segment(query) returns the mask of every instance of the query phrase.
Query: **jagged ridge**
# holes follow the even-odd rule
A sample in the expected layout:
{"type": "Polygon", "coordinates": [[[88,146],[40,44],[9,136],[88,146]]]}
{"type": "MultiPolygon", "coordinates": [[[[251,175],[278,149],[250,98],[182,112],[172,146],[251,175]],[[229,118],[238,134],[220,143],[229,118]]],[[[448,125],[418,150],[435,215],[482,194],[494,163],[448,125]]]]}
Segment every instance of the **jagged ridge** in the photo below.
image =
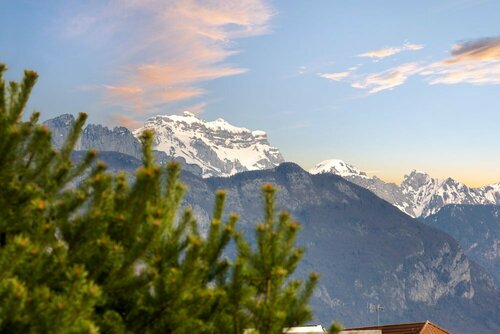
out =
{"type": "Polygon", "coordinates": [[[134,131],[134,135],[137,136],[146,129],[153,129],[155,132],[154,149],[165,152],[168,156],[181,156],[189,163],[196,164],[203,168],[203,176],[228,176],[242,171],[268,169],[276,166],[284,161],[283,157],[277,148],[271,147],[267,139],[267,134],[262,131],[254,131],[244,128],[236,127],[221,119],[209,122],[204,121],[189,112],[184,112],[183,115],[159,115],[148,119],[142,127],[134,131]]]}
{"type": "Polygon", "coordinates": [[[444,206],[448,204],[469,204],[473,205],[500,204],[500,183],[495,184],[478,188],[470,188],[464,184],[451,178],[443,179],[437,179],[424,172],[414,170],[405,176],[400,186],[393,183],[387,183],[375,176],[371,177],[357,168],[342,161],[337,159],[330,159],[322,162],[318,164],[308,172],[313,174],[328,173],[339,175],[352,182],[372,191],[380,197],[391,203],[397,207],[402,211],[413,217],[426,217],[437,212],[444,206]]]}

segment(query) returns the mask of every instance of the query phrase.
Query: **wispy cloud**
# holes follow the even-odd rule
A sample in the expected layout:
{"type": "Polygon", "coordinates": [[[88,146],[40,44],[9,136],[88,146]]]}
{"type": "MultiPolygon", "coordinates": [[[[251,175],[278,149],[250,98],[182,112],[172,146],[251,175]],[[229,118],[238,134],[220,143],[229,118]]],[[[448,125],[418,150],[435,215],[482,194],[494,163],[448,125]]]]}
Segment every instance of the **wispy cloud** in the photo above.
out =
{"type": "Polygon", "coordinates": [[[298,74],[301,75],[305,73],[306,73],[307,69],[307,66],[303,65],[299,67],[297,71],[298,74]]]}
{"type": "MultiPolygon", "coordinates": [[[[377,73],[364,74],[354,74],[356,68],[341,72],[318,74],[323,78],[350,83],[353,88],[368,90],[368,94],[374,94],[403,85],[410,77],[417,74],[423,76],[429,84],[453,84],[466,83],[479,85],[492,84],[500,84],[500,37],[492,37],[473,40],[457,43],[451,48],[450,57],[436,62],[427,63],[417,62],[405,63],[377,73]]],[[[410,45],[410,49],[420,47],[410,45]]]]}
{"type": "Polygon", "coordinates": [[[405,83],[409,77],[421,71],[421,68],[418,63],[414,62],[415,63],[406,63],[389,69],[379,73],[374,73],[366,75],[357,75],[354,73],[358,67],[351,68],[347,71],[319,74],[320,77],[335,81],[342,81],[349,82],[353,88],[368,90],[368,94],[374,94],[386,90],[390,90],[405,83]]]}
{"type": "Polygon", "coordinates": [[[405,43],[404,45],[395,47],[387,47],[371,51],[366,52],[358,55],[358,57],[364,57],[373,58],[379,60],[399,53],[403,51],[414,51],[419,50],[424,48],[424,45],[419,44],[405,43]]]}
{"type": "Polygon", "coordinates": [[[342,71],[344,72],[339,72],[327,73],[319,74],[320,77],[331,80],[338,81],[339,81],[349,76],[352,73],[349,71],[342,71]]]}
{"type": "Polygon", "coordinates": [[[500,61],[500,37],[496,37],[492,38],[484,38],[475,40],[467,41],[460,43],[454,45],[451,52],[452,58],[446,61],[446,63],[454,63],[470,61],[500,61]]]}
{"type": "Polygon", "coordinates": [[[500,37],[494,38],[485,38],[462,42],[454,45],[451,51],[451,57],[442,61],[429,64],[421,74],[428,77],[429,84],[455,84],[462,83],[479,84],[500,84],[500,37]]]}
{"type": "Polygon", "coordinates": [[[438,64],[433,64],[426,68],[421,74],[428,77],[429,84],[455,84],[466,83],[479,85],[494,84],[500,84],[500,62],[470,62],[466,63],[442,65],[442,63],[438,64]]]}
{"type": "Polygon", "coordinates": [[[188,105],[185,109],[196,115],[199,114],[203,113],[205,110],[205,109],[211,102],[204,101],[202,102],[190,105],[188,105]]]}
{"type": "Polygon", "coordinates": [[[369,89],[368,93],[371,94],[377,93],[386,90],[390,90],[405,83],[409,77],[419,72],[421,69],[418,63],[407,63],[387,70],[380,73],[372,74],[368,75],[361,80],[353,82],[351,85],[352,87],[360,89],[369,89]]]}
{"type": "Polygon", "coordinates": [[[144,103],[143,99],[144,89],[139,86],[128,86],[124,85],[120,86],[107,85],[103,85],[104,91],[104,103],[113,105],[116,104],[116,101],[121,101],[122,104],[125,104],[139,112],[144,110],[144,103]]]}
{"type": "Polygon", "coordinates": [[[118,124],[122,126],[126,127],[130,129],[135,129],[140,127],[144,125],[144,122],[136,120],[126,115],[116,114],[110,117],[111,121],[115,124],[118,124]]]}
{"type": "Polygon", "coordinates": [[[171,102],[188,99],[200,96],[204,94],[205,90],[198,88],[191,88],[187,87],[189,88],[171,89],[157,92],[154,96],[158,100],[167,102],[171,102]]]}
{"type": "Polygon", "coordinates": [[[197,0],[112,0],[99,2],[90,1],[87,13],[81,12],[69,19],[67,35],[73,38],[92,38],[98,35],[105,35],[98,38],[106,38],[108,47],[115,49],[116,59],[109,71],[114,74],[115,80],[103,84],[106,103],[111,103],[121,107],[131,115],[142,115],[163,104],[200,97],[207,92],[198,85],[205,81],[245,73],[247,69],[228,63],[228,58],[238,52],[235,41],[240,38],[260,35],[269,32],[269,24],[274,11],[265,0],[241,0],[237,1],[197,0]]]}

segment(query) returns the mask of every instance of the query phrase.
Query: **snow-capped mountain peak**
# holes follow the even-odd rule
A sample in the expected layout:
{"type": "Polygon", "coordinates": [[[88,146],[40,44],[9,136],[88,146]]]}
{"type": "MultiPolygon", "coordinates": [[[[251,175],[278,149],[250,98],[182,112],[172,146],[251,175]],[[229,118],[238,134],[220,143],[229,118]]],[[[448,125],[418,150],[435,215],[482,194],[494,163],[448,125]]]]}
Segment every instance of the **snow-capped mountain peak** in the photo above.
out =
{"type": "Polygon", "coordinates": [[[445,179],[440,179],[432,178],[429,174],[422,172],[412,171],[409,175],[405,175],[404,179],[401,185],[402,192],[408,196],[408,200],[414,205],[414,215],[417,217],[426,217],[439,211],[444,205],[453,204],[494,204],[498,203],[496,196],[500,199],[500,192],[494,187],[488,188],[489,194],[484,188],[470,188],[466,185],[449,177],[445,179]]]}
{"type": "Polygon", "coordinates": [[[332,173],[343,177],[348,180],[373,192],[378,196],[391,203],[402,211],[414,217],[426,217],[438,212],[444,206],[450,204],[470,204],[474,205],[493,204],[500,204],[500,182],[479,188],[470,188],[466,185],[449,177],[442,179],[434,178],[424,171],[414,170],[407,174],[400,185],[385,182],[374,176],[369,178],[365,173],[341,160],[335,159],[331,159],[320,163],[310,170],[311,174],[326,173],[332,173]]]}
{"type": "Polygon", "coordinates": [[[313,168],[309,170],[309,173],[313,174],[330,173],[338,175],[344,177],[356,176],[364,178],[369,178],[365,173],[361,171],[357,168],[338,159],[329,159],[319,163],[313,168]]]}
{"type": "Polygon", "coordinates": [[[136,137],[146,129],[152,129],[156,132],[153,144],[155,150],[166,152],[169,156],[179,156],[184,158],[187,163],[196,164],[203,168],[203,176],[228,176],[242,171],[272,168],[285,161],[278,149],[270,146],[265,132],[260,130],[252,131],[246,128],[234,126],[222,118],[211,121],[204,121],[186,110],[182,115],[160,115],[152,117],[145,122],[144,126],[134,131],[136,137]]]}
{"type": "Polygon", "coordinates": [[[402,193],[400,187],[393,183],[387,183],[375,176],[371,177],[357,168],[338,159],[330,159],[319,163],[309,171],[311,174],[332,173],[340,176],[354,183],[371,191],[381,198],[391,203],[402,211],[412,216],[414,215],[413,210],[413,206],[408,201],[406,195],[402,193]]]}

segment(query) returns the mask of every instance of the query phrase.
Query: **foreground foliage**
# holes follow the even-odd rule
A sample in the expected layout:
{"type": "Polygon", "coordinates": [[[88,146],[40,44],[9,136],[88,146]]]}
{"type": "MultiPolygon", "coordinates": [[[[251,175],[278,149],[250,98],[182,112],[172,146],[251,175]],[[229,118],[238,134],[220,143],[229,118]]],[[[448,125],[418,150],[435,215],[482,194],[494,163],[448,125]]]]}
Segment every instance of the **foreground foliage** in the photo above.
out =
{"type": "Polygon", "coordinates": [[[252,247],[236,229],[237,215],[223,216],[224,191],[217,192],[212,220],[207,235],[201,234],[190,210],[186,209],[178,216],[184,188],[178,181],[179,169],[177,164],[162,167],[155,165],[151,150],[152,133],[146,132],[141,137],[144,149],[143,166],[136,171],[133,184],[123,175],[111,175],[104,164],[96,161],[96,152],[90,152],[78,165],[71,162],[71,154],[87,116],[81,113],[62,150],[54,151],[49,130],[37,123],[39,114],[35,112],[28,121],[21,121],[30,93],[37,79],[36,72],[26,71],[21,83],[3,81],[4,65],[0,67],[0,333],[242,333],[249,328],[258,333],[281,333],[282,328],[298,325],[310,319],[311,313],[307,304],[319,276],[312,273],[306,283],[290,278],[304,252],[294,244],[299,227],[286,212],[276,217],[274,205],[274,188],[269,185],[263,187],[265,213],[263,222],[256,226],[256,246],[252,247]],[[237,251],[232,259],[223,254],[230,241],[235,243],[237,251]]]}

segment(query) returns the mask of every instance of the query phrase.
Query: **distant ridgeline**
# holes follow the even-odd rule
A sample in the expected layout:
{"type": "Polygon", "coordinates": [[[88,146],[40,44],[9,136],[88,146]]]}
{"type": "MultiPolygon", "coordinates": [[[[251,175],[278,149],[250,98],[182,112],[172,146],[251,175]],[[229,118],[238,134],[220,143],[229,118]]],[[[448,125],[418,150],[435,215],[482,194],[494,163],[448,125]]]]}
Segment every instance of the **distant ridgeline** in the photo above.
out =
{"type": "Polygon", "coordinates": [[[470,188],[464,184],[451,178],[441,179],[432,178],[430,175],[424,172],[414,170],[404,177],[403,181],[400,186],[393,183],[387,183],[375,176],[369,176],[355,167],[337,159],[332,159],[321,162],[308,171],[313,174],[329,173],[341,176],[348,180],[373,192],[380,197],[396,206],[402,211],[413,217],[420,217],[424,218],[439,211],[444,206],[450,204],[464,204],[477,205],[500,204],[500,182],[498,183],[478,188],[470,188]]]}
{"type": "MultiPolygon", "coordinates": [[[[85,127],[80,141],[76,147],[80,150],[86,150],[94,148],[100,151],[112,151],[126,154],[141,160],[141,145],[137,139],[143,130],[150,129],[155,131],[154,148],[160,163],[169,159],[175,159],[183,163],[189,171],[205,177],[212,176],[228,176],[242,171],[266,169],[274,167],[285,161],[278,149],[270,146],[265,131],[251,131],[245,128],[235,127],[221,119],[211,122],[205,122],[189,112],[184,112],[183,116],[156,116],[147,120],[143,126],[132,133],[126,127],[116,127],[112,130],[101,125],[90,124],[85,127]]],[[[63,115],[43,123],[53,131],[53,141],[56,147],[61,146],[74,120],[73,115],[63,115]]]]}

